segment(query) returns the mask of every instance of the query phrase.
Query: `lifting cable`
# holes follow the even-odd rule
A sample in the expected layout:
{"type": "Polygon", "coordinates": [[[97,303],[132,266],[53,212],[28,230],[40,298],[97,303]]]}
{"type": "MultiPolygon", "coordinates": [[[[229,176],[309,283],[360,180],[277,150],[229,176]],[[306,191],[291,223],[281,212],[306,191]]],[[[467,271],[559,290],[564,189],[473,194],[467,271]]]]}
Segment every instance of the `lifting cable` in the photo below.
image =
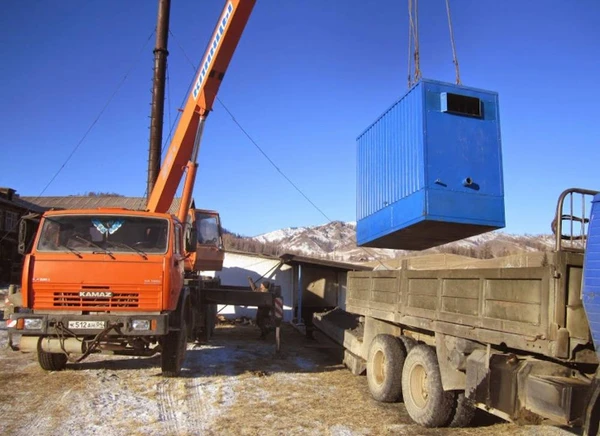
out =
{"type": "Polygon", "coordinates": [[[418,33],[418,0],[413,0],[408,0],[409,27],[408,44],[408,86],[409,88],[414,84],[420,80],[422,76],[420,68],[419,36],[418,33]],[[414,74],[414,78],[411,78],[411,69],[413,57],[414,59],[414,65],[415,69],[414,74]]]}
{"type": "MultiPolygon", "coordinates": [[[[333,220],[307,196],[275,163],[250,135],[242,126],[227,107],[217,95],[216,99],[228,114],[232,120],[249,140],[285,180],[329,222],[333,222],[333,220]]],[[[185,51],[173,33],[169,32],[176,42],[185,57],[195,72],[197,71],[197,68],[187,55],[185,51]]],[[[361,249],[380,263],[382,267],[389,270],[390,268],[386,265],[376,256],[364,247],[356,247],[361,249]]]]}
{"type": "Polygon", "coordinates": [[[83,136],[73,149],[61,166],[34,201],[41,197],[51,184],[62,171],[66,165],[71,159],[97,123],[119,91],[135,66],[141,55],[145,50],[146,45],[147,45],[154,33],[154,29],[146,40],[142,48],[121,80],[114,91],[104,105],[83,136]]]}
{"type": "Polygon", "coordinates": [[[455,67],[456,81],[456,85],[461,85],[461,81],[460,77],[459,66],[456,50],[453,28],[450,9],[449,0],[445,0],[449,28],[451,44],[452,47],[453,61],[455,67]]]}
{"type": "MultiPolygon", "coordinates": [[[[420,66],[420,53],[418,25],[418,0],[408,0],[408,13],[409,17],[408,36],[408,54],[407,59],[408,81],[408,87],[410,88],[420,80],[422,76],[420,66]],[[413,61],[414,63],[414,78],[412,70],[413,61]]],[[[453,61],[455,68],[455,80],[456,84],[461,85],[460,73],[452,22],[449,0],[445,0],[446,10],[452,51],[453,61]]]]}

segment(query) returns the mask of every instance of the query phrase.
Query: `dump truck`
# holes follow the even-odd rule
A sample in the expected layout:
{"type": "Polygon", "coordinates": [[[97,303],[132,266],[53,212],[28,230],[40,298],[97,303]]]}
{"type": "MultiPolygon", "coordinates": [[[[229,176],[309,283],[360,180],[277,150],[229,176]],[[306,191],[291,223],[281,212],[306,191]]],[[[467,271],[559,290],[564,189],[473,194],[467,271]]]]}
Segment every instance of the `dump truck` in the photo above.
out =
{"type": "Polygon", "coordinates": [[[561,193],[552,227],[555,231],[554,249],[535,266],[510,268],[505,267],[426,270],[397,269],[349,272],[345,308],[318,314],[313,319],[314,326],[344,347],[344,363],[356,374],[366,374],[370,392],[377,401],[391,402],[402,399],[410,416],[415,422],[428,427],[463,426],[470,422],[477,408],[513,422],[549,422],[567,426],[585,426],[586,434],[597,434],[598,417],[600,329],[598,292],[600,288],[600,196],[596,190],[570,189],[561,193]],[[582,205],[578,215],[573,209],[574,204],[582,205]]]}

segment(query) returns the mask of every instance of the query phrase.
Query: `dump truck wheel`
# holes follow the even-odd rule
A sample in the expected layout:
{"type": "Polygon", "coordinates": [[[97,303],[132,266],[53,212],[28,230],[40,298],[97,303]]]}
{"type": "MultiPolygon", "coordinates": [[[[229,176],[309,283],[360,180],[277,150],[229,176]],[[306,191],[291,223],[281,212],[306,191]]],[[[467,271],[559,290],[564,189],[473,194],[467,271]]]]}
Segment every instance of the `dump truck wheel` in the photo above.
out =
{"type": "Polygon", "coordinates": [[[406,356],[406,351],[402,342],[395,337],[387,334],[382,334],[375,337],[370,346],[367,364],[367,377],[369,389],[373,398],[378,401],[385,402],[396,402],[402,397],[402,370],[406,356]]]}
{"type": "Polygon", "coordinates": [[[476,412],[476,408],[472,404],[466,397],[464,392],[463,391],[456,393],[456,403],[453,414],[451,414],[451,418],[449,422],[448,427],[460,428],[468,426],[472,421],[474,417],[476,412]]]}
{"type": "Polygon", "coordinates": [[[178,331],[172,331],[165,336],[162,343],[161,360],[161,365],[162,375],[166,377],[179,377],[187,348],[187,327],[186,310],[183,310],[178,331]]]}
{"type": "Polygon", "coordinates": [[[38,343],[37,350],[38,361],[41,368],[47,371],[60,371],[65,369],[68,360],[66,354],[60,353],[50,353],[43,350],[41,346],[41,339],[38,343]]]}
{"type": "Polygon", "coordinates": [[[402,376],[402,392],[405,406],[411,418],[417,423],[426,427],[440,427],[448,424],[454,409],[455,397],[455,392],[445,392],[442,387],[441,377],[435,352],[431,347],[424,345],[418,345],[409,352],[405,361],[402,376]]]}

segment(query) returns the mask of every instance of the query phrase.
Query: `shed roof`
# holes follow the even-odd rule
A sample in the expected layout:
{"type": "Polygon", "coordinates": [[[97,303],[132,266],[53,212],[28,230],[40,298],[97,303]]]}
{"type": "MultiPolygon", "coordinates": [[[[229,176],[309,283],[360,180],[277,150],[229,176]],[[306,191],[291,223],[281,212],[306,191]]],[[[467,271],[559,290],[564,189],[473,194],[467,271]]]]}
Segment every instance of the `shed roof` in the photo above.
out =
{"type": "MultiPolygon", "coordinates": [[[[100,196],[50,196],[46,197],[20,197],[25,200],[45,209],[84,209],[107,208],[124,208],[134,210],[145,210],[147,198],[143,197],[100,196]]],[[[169,209],[169,213],[177,213],[181,198],[175,198],[169,209]]]]}
{"type": "Polygon", "coordinates": [[[29,211],[36,212],[42,212],[46,209],[38,205],[30,202],[18,196],[15,196],[10,200],[0,197],[0,203],[9,205],[29,211]]]}
{"type": "Polygon", "coordinates": [[[286,253],[278,257],[284,262],[288,264],[296,264],[309,265],[322,266],[347,271],[370,271],[373,269],[371,266],[335,261],[320,258],[316,258],[305,256],[288,253],[286,253]]]}
{"type": "Polygon", "coordinates": [[[237,250],[227,249],[226,252],[228,253],[261,258],[279,261],[291,265],[296,264],[320,266],[346,271],[370,271],[374,269],[370,266],[350,263],[334,261],[326,259],[306,256],[289,253],[285,253],[279,256],[257,253],[248,252],[237,250]]]}

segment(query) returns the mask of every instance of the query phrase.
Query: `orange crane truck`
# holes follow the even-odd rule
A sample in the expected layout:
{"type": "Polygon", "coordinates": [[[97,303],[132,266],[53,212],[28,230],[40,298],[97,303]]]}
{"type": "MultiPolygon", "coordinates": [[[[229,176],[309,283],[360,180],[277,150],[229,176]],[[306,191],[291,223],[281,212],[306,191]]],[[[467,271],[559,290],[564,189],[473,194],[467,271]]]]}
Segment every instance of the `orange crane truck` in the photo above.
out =
{"type": "MultiPolygon", "coordinates": [[[[214,316],[215,298],[208,302],[201,296],[206,284],[200,279],[198,270],[219,270],[223,260],[219,220],[216,212],[190,209],[199,149],[204,125],[233,54],[254,6],[256,0],[227,0],[196,75],[189,95],[145,210],[111,209],[47,211],[42,216],[29,253],[25,257],[21,288],[21,304],[8,320],[9,334],[21,337],[17,349],[37,353],[39,364],[44,370],[62,370],[69,361],[80,361],[94,352],[148,357],[160,352],[163,376],[176,376],[180,373],[189,339],[209,336],[214,316]],[[186,174],[180,206],[177,217],[168,212],[184,173],[186,174]]],[[[271,304],[269,294],[246,293],[239,304],[271,304]]]]}

